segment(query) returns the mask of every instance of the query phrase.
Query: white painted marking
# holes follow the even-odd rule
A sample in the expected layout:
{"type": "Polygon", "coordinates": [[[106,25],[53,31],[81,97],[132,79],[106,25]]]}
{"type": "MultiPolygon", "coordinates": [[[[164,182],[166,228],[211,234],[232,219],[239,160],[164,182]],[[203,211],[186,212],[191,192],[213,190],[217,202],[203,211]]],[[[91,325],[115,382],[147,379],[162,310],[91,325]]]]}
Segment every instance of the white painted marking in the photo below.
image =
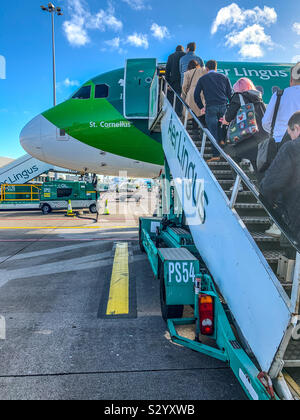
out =
{"type": "MultiPolygon", "coordinates": [[[[88,270],[111,265],[113,260],[111,251],[97,255],[91,255],[83,257],[75,258],[69,260],[59,261],[47,264],[33,266],[26,268],[20,268],[13,270],[4,269],[0,271],[0,287],[2,287],[11,280],[44,276],[50,276],[61,273],[88,270]]],[[[147,258],[143,255],[138,255],[133,257],[134,262],[142,261],[147,258]]],[[[46,280],[51,281],[51,276],[46,280]]]]}
{"type": "Polygon", "coordinates": [[[25,253],[18,254],[11,257],[7,256],[6,257],[1,257],[0,259],[0,263],[2,262],[2,258],[5,260],[5,259],[9,258],[9,261],[26,259],[27,258],[36,258],[44,255],[59,254],[61,253],[79,249],[82,248],[94,246],[99,246],[99,241],[98,243],[92,242],[87,242],[87,243],[72,245],[61,247],[54,248],[50,248],[45,250],[36,251],[25,253]]]}

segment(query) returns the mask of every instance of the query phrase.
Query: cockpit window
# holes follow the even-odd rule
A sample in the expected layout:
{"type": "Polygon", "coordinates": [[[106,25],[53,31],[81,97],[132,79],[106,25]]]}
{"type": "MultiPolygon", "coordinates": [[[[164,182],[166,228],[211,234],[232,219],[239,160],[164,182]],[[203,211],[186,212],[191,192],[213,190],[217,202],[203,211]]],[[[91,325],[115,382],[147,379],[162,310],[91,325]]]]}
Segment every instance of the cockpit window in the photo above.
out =
{"type": "Polygon", "coordinates": [[[90,99],[91,95],[91,85],[89,85],[81,88],[71,97],[74,99],[90,99]]]}
{"type": "Polygon", "coordinates": [[[104,98],[108,97],[109,91],[109,86],[105,84],[100,84],[95,86],[95,98],[104,98]]]}

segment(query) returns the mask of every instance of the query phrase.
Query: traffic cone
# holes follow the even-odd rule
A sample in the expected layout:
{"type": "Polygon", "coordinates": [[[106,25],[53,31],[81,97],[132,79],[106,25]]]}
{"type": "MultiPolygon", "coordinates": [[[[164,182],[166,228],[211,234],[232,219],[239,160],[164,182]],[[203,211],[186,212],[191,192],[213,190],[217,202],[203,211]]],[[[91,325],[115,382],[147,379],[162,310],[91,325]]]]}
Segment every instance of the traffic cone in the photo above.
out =
{"type": "Polygon", "coordinates": [[[70,217],[74,217],[75,215],[73,212],[71,202],[71,200],[69,200],[68,203],[68,207],[66,216],[70,217]]]}
{"type": "Polygon", "coordinates": [[[108,201],[106,198],[105,202],[104,215],[110,215],[110,213],[108,207],[108,201]]]}

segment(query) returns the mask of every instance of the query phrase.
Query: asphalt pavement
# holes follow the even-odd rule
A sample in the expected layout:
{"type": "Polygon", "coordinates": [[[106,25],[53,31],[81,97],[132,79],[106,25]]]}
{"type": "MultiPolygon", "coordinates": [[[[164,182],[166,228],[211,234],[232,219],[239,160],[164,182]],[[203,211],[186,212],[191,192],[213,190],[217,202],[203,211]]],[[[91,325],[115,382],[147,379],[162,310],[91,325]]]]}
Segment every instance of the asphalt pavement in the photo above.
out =
{"type": "Polygon", "coordinates": [[[0,400],[72,400],[76,399],[107,400],[238,400],[245,399],[245,394],[229,367],[221,362],[172,343],[160,312],[159,285],[153,274],[146,256],[140,251],[138,243],[138,216],[148,214],[151,209],[145,199],[138,203],[116,203],[111,196],[109,202],[110,216],[101,215],[97,224],[94,215],[84,213],[74,218],[66,218],[64,212],[54,212],[46,216],[37,211],[0,212],[0,400]],[[128,268],[127,279],[129,283],[128,314],[107,313],[113,270],[118,263],[116,254],[117,244],[125,244],[126,253],[122,257],[128,268]]]}

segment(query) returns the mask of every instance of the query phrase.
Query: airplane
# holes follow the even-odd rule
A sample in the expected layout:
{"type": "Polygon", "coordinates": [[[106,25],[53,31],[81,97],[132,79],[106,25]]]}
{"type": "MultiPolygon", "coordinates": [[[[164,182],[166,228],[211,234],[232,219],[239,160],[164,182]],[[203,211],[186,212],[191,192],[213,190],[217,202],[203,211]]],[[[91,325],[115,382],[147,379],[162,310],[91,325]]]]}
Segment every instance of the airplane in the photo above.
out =
{"type": "MultiPolygon", "coordinates": [[[[67,100],[33,118],[23,129],[20,135],[20,143],[27,153],[40,160],[51,164],[84,173],[93,173],[119,177],[120,170],[130,178],[154,178],[160,175],[164,162],[164,156],[162,146],[161,133],[149,132],[149,110],[150,88],[155,75],[164,73],[164,65],[158,64],[156,59],[145,59],[130,59],[126,61],[125,67],[102,74],[86,82],[67,100]]],[[[264,102],[268,103],[273,92],[278,88],[282,89],[289,86],[291,64],[230,62],[218,62],[218,71],[227,75],[233,84],[241,77],[249,77],[263,94],[264,102]]]]}

